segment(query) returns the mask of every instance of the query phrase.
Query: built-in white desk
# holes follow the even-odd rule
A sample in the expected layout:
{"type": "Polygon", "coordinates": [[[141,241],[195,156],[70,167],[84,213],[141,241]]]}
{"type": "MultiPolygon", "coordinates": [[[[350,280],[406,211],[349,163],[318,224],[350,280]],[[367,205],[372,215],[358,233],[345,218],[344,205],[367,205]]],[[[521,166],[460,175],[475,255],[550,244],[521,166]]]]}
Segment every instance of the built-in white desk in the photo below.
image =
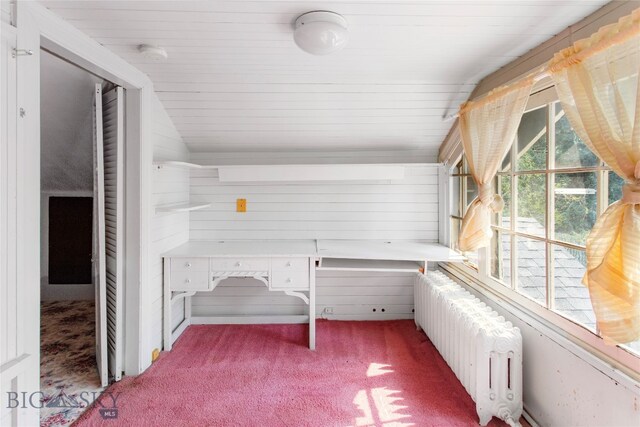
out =
{"type": "MultiPolygon", "coordinates": [[[[273,322],[299,323],[309,321],[309,349],[315,349],[315,296],[316,270],[403,272],[417,273],[425,271],[428,261],[443,261],[456,262],[464,259],[461,255],[442,245],[430,243],[361,241],[349,240],[269,240],[265,241],[190,241],[164,254],[164,349],[170,350],[175,339],[192,323],[201,323],[191,317],[191,297],[197,292],[213,291],[221,281],[231,277],[249,277],[260,281],[266,285],[269,291],[282,292],[288,295],[298,297],[308,305],[308,316],[278,316],[273,322]],[[172,303],[185,297],[185,318],[176,330],[172,332],[172,303]]],[[[256,318],[251,316],[241,317],[226,317],[223,323],[256,323],[256,318]]]]}

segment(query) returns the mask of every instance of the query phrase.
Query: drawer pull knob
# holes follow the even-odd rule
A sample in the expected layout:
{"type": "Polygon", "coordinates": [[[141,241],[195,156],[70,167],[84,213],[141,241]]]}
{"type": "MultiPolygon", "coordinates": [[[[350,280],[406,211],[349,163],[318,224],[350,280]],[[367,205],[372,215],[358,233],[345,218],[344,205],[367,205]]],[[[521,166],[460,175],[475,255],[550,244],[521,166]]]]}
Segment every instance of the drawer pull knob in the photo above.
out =
{"type": "Polygon", "coordinates": [[[241,262],[237,262],[236,265],[238,267],[240,267],[242,265],[241,262]]]}
{"type": "Polygon", "coordinates": [[[289,267],[291,267],[291,262],[287,262],[286,266],[289,267]]]}
{"type": "Polygon", "coordinates": [[[191,267],[191,263],[189,262],[187,262],[186,265],[186,267],[191,267]]]}
{"type": "Polygon", "coordinates": [[[291,283],[291,279],[289,278],[287,278],[286,281],[287,283],[291,283]]]}
{"type": "Polygon", "coordinates": [[[191,280],[190,279],[186,279],[185,282],[187,283],[191,283],[191,280]]]}

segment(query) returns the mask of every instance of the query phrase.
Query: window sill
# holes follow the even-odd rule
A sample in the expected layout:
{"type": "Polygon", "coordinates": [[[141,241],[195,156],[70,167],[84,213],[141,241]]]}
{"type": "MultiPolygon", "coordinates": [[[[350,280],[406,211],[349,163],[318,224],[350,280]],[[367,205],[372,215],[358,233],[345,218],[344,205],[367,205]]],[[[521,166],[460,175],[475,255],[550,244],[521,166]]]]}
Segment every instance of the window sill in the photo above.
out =
{"type": "Polygon", "coordinates": [[[485,283],[477,277],[477,272],[459,264],[445,263],[439,263],[440,267],[455,278],[462,281],[475,291],[486,297],[510,313],[524,321],[564,348],[613,380],[640,394],[640,358],[622,348],[605,345],[603,340],[592,332],[574,323],[568,319],[543,307],[499,283],[485,283]]]}

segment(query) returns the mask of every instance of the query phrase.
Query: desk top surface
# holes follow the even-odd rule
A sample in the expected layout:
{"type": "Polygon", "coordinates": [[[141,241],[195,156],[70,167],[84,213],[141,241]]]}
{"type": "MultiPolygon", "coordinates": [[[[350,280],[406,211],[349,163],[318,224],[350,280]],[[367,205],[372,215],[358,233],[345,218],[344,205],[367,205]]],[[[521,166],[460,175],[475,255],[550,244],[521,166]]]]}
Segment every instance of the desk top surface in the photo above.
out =
{"type": "Polygon", "coordinates": [[[286,257],[315,257],[317,253],[316,240],[227,240],[225,241],[190,241],[167,252],[162,255],[164,257],[233,257],[242,256],[265,257],[279,256],[286,257]]]}
{"type": "Polygon", "coordinates": [[[436,243],[402,242],[387,242],[360,240],[251,240],[244,241],[237,240],[225,241],[190,241],[163,254],[163,257],[233,257],[242,256],[265,257],[306,257],[329,258],[393,260],[424,261],[443,261],[458,262],[463,261],[464,257],[447,247],[436,243]]]}
{"type": "Polygon", "coordinates": [[[423,261],[444,261],[459,262],[464,260],[463,256],[447,247],[438,243],[407,242],[403,241],[390,242],[355,240],[317,240],[318,257],[328,258],[367,259],[392,260],[423,261]]]}

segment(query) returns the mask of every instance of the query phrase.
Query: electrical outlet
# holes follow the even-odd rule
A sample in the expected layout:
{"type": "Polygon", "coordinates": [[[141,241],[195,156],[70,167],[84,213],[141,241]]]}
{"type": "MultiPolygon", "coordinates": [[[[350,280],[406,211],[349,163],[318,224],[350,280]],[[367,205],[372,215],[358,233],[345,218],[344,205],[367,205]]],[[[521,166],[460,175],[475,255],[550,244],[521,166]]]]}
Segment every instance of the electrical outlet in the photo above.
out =
{"type": "Polygon", "coordinates": [[[246,199],[237,199],[236,204],[236,211],[239,212],[246,212],[247,208],[247,203],[246,199]]]}
{"type": "Polygon", "coordinates": [[[327,314],[334,314],[334,308],[332,307],[325,307],[324,309],[324,313],[327,314]]]}

